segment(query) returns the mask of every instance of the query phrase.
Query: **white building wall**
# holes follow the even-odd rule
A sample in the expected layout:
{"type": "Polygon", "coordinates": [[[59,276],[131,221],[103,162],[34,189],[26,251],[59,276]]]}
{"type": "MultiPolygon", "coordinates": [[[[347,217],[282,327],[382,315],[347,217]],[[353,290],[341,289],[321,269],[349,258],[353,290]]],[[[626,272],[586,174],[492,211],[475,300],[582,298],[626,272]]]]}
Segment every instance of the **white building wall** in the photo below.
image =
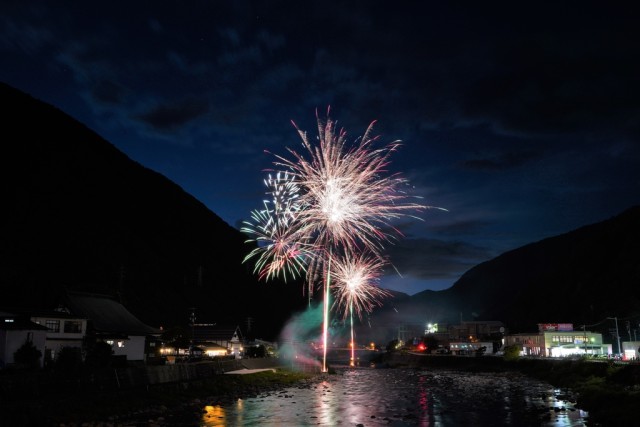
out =
{"type": "Polygon", "coordinates": [[[623,356],[625,360],[638,360],[640,357],[640,352],[638,351],[640,347],[640,341],[628,341],[626,342],[622,342],[623,356]]]}
{"type": "Polygon", "coordinates": [[[129,336],[128,339],[117,340],[109,341],[112,347],[114,356],[126,356],[128,361],[144,361],[144,353],[146,336],[129,336]]]}
{"type": "Polygon", "coordinates": [[[48,320],[55,320],[59,321],[59,331],[55,332],[50,330],[46,332],[47,339],[45,344],[47,349],[51,351],[51,356],[54,360],[62,348],[67,347],[81,348],[83,340],[87,327],[87,323],[86,319],[76,318],[70,319],[66,318],[48,317],[43,317],[32,317],[31,320],[35,323],[46,326],[48,320]],[[66,332],[65,322],[80,322],[80,330],[77,332],[66,332]]]}

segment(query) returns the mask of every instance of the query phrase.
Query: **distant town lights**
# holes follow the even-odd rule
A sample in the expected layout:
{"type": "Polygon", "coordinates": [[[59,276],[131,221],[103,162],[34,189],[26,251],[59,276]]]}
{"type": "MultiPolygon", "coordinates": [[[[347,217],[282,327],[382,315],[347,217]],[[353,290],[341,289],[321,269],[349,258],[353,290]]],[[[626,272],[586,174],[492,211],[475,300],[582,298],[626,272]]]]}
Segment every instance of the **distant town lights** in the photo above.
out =
{"type": "Polygon", "coordinates": [[[427,334],[436,333],[438,332],[438,324],[436,323],[428,323],[426,326],[426,331],[425,331],[427,334]]]}

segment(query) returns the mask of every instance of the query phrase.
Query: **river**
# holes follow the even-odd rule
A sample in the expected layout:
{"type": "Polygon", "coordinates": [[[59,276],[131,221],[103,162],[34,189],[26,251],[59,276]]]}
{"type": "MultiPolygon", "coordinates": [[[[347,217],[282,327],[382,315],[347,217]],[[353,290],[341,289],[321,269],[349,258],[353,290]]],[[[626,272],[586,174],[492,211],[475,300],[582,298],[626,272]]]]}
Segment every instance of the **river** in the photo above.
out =
{"type": "Polygon", "coordinates": [[[586,426],[587,414],[573,406],[572,398],[546,383],[513,372],[499,373],[487,373],[424,369],[387,369],[358,368],[354,369],[339,369],[337,374],[325,376],[323,380],[314,384],[265,393],[256,397],[238,400],[231,404],[204,407],[201,426],[339,426],[484,426],[586,426]]]}

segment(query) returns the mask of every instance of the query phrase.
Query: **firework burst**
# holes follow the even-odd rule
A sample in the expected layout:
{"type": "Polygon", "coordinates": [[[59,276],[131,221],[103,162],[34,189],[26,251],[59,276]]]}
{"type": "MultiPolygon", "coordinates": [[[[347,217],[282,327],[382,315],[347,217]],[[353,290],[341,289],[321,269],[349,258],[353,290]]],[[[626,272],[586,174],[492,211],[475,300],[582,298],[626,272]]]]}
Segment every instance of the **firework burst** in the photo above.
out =
{"type": "Polygon", "coordinates": [[[333,291],[336,296],[334,304],[343,314],[343,319],[349,317],[351,337],[350,343],[351,351],[350,365],[355,366],[355,345],[354,322],[354,310],[361,320],[363,312],[371,312],[375,305],[382,306],[382,299],[392,295],[387,291],[378,287],[377,283],[385,263],[381,257],[373,254],[367,254],[363,252],[351,254],[347,252],[344,256],[333,258],[333,274],[334,280],[333,291]]]}
{"type": "Polygon", "coordinates": [[[391,293],[377,286],[383,269],[386,264],[385,260],[373,254],[361,252],[360,253],[350,254],[334,258],[332,262],[333,290],[335,297],[333,306],[339,312],[341,312],[344,320],[352,309],[361,320],[364,312],[371,312],[375,306],[381,306],[383,298],[391,296],[391,293]]]}
{"type": "Polygon", "coordinates": [[[379,254],[383,244],[394,236],[385,230],[396,230],[391,224],[391,220],[422,210],[425,206],[407,201],[409,197],[400,189],[407,181],[396,174],[385,177],[390,155],[401,144],[397,141],[378,149],[373,149],[372,145],[379,137],[370,136],[375,122],[371,123],[362,137],[358,139],[353,147],[346,147],[346,132],[342,129],[337,131],[335,122],[329,119],[323,122],[317,115],[318,127],[318,145],[314,147],[306,134],[293,123],[301,138],[306,156],[290,149],[291,160],[278,156],[275,164],[290,170],[301,190],[299,202],[302,208],[298,220],[305,225],[300,231],[305,234],[313,236],[316,245],[323,248],[334,247],[365,248],[379,254]]]}
{"type": "Polygon", "coordinates": [[[274,207],[274,211],[279,217],[279,219],[287,225],[295,219],[300,210],[299,197],[300,189],[299,185],[295,182],[294,177],[286,172],[278,172],[273,178],[270,173],[264,183],[268,190],[266,194],[271,196],[271,203],[274,207]]]}
{"type": "Polygon", "coordinates": [[[330,119],[328,110],[325,122],[316,115],[318,126],[318,144],[312,144],[307,135],[292,122],[302,140],[303,154],[288,148],[291,159],[276,155],[275,165],[286,170],[265,182],[271,190],[272,201],[265,202],[265,209],[252,213],[252,221],[242,230],[254,236],[259,245],[244,260],[258,256],[256,267],[263,277],[269,278],[286,269],[294,275],[301,274],[305,268],[310,296],[317,280],[323,283],[324,322],[323,329],[323,371],[326,371],[326,357],[331,284],[332,262],[335,257],[337,307],[353,315],[354,307],[359,315],[364,311],[369,311],[387,293],[373,284],[382,259],[383,244],[402,234],[390,223],[395,219],[423,210],[426,206],[411,202],[401,188],[408,182],[397,174],[386,175],[390,156],[401,144],[396,141],[376,150],[372,145],[380,137],[371,135],[375,121],[371,123],[362,137],[358,138],[352,146],[347,146],[345,130],[336,130],[336,122],[330,119]],[[351,254],[345,261],[332,255],[351,254]],[[371,255],[357,255],[365,252],[371,255]]]}
{"type": "Polygon", "coordinates": [[[298,234],[295,227],[296,219],[300,207],[297,201],[299,188],[288,173],[278,173],[273,178],[270,174],[264,182],[268,189],[267,193],[272,198],[263,202],[264,209],[251,212],[251,221],[244,221],[241,231],[252,237],[246,242],[256,242],[257,246],[244,258],[243,263],[257,256],[254,271],[258,273],[260,279],[270,280],[281,273],[285,282],[288,277],[296,278],[304,275],[306,271],[306,264],[309,258],[308,245],[305,244],[305,237],[298,234]]]}

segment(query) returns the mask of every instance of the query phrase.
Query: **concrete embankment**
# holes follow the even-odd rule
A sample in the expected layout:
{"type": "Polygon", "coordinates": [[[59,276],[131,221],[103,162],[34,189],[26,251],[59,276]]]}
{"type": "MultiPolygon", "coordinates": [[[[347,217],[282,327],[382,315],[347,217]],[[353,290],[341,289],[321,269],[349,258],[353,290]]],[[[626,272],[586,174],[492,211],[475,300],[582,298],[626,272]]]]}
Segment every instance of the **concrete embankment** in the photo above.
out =
{"type": "Polygon", "coordinates": [[[123,377],[119,381],[118,388],[127,388],[150,385],[157,385],[171,383],[187,383],[193,381],[204,380],[220,374],[244,374],[255,373],[269,370],[275,372],[277,368],[292,367],[291,362],[277,358],[254,358],[250,359],[237,359],[214,361],[206,361],[191,363],[171,365],[130,367],[118,372],[118,376],[123,377]]]}
{"type": "Polygon", "coordinates": [[[96,369],[89,374],[80,374],[58,375],[54,372],[35,371],[31,372],[4,372],[0,381],[0,399],[18,396],[39,396],[49,393],[54,383],[55,389],[61,392],[96,392],[145,389],[152,387],[178,386],[187,387],[190,383],[206,381],[224,373],[238,371],[245,373],[267,370],[273,370],[283,367],[291,367],[291,363],[275,358],[263,358],[261,359],[226,359],[163,365],[154,365],[132,364],[126,367],[96,369]]]}

